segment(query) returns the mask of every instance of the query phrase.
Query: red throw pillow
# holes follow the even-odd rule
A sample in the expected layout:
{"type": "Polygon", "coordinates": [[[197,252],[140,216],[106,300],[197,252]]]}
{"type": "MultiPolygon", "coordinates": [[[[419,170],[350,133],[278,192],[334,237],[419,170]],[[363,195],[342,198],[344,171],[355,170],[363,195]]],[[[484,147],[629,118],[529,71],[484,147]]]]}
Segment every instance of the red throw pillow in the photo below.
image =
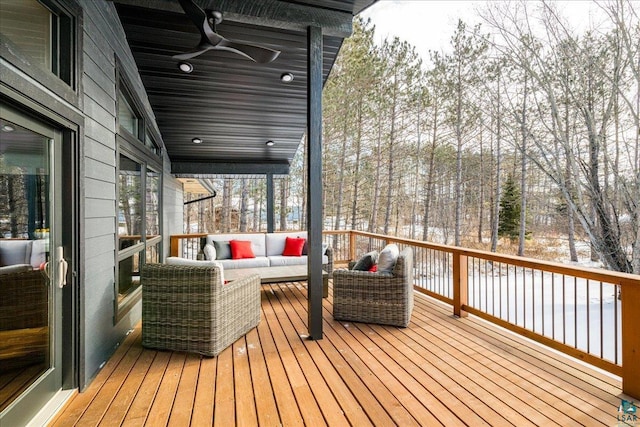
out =
{"type": "Polygon", "coordinates": [[[377,264],[375,264],[367,271],[372,272],[377,272],[377,266],[378,268],[377,264]]]}
{"type": "Polygon", "coordinates": [[[286,237],[284,250],[282,254],[284,256],[301,256],[302,252],[306,239],[304,238],[296,238],[286,237]]]}
{"type": "Polygon", "coordinates": [[[251,245],[251,241],[231,240],[229,241],[231,251],[232,259],[255,258],[255,256],[251,245]]]}

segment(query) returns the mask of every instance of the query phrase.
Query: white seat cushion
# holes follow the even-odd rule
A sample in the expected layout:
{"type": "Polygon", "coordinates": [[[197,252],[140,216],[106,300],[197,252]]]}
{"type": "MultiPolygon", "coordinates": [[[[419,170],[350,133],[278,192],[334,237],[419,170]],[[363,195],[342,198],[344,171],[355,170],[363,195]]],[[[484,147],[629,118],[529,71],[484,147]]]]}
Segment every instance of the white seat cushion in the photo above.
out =
{"type": "MultiPolygon", "coordinates": [[[[277,266],[298,265],[307,264],[307,254],[299,257],[295,256],[290,256],[274,255],[268,257],[270,262],[270,266],[277,266]]],[[[322,261],[323,265],[328,263],[328,257],[325,255],[323,255],[322,261]]]]}
{"type": "Polygon", "coordinates": [[[253,268],[258,267],[269,267],[269,259],[263,256],[261,257],[252,258],[236,259],[230,259],[216,260],[223,265],[225,269],[253,268]]]}
{"type": "Polygon", "coordinates": [[[290,256],[274,255],[268,257],[270,262],[270,266],[281,266],[300,265],[307,264],[307,256],[290,256]]]}

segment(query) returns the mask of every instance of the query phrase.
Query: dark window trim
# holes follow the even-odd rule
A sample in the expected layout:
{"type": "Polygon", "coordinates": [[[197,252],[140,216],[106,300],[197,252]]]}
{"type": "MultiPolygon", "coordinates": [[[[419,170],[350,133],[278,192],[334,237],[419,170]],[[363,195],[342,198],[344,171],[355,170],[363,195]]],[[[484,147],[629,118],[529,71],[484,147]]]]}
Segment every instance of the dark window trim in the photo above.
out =
{"type": "Polygon", "coordinates": [[[158,143],[161,139],[155,128],[149,124],[153,123],[146,114],[142,104],[134,94],[128,79],[124,72],[120,61],[116,55],[115,61],[116,65],[116,80],[117,84],[116,97],[116,129],[118,136],[126,140],[131,146],[135,147],[144,155],[155,157],[162,164],[162,144],[158,143]],[[126,129],[120,127],[118,114],[119,108],[119,96],[121,92],[127,100],[130,106],[134,111],[139,121],[137,136],[133,134],[126,129]],[[145,142],[147,132],[151,137],[154,144],[157,148],[157,152],[154,152],[145,142]]]}
{"type": "Polygon", "coordinates": [[[119,164],[120,154],[124,155],[141,164],[141,188],[143,199],[147,189],[147,170],[152,170],[160,175],[159,194],[159,206],[162,206],[163,159],[161,146],[155,129],[150,125],[151,121],[146,115],[141,103],[132,90],[128,79],[123,70],[120,61],[116,55],[116,112],[118,111],[119,94],[122,92],[139,120],[137,136],[120,127],[118,114],[116,113],[116,150],[117,168],[116,172],[118,179],[116,186],[117,213],[115,218],[116,234],[115,274],[114,289],[114,324],[118,323],[142,299],[141,287],[136,288],[120,302],[118,302],[118,294],[119,262],[138,253],[142,254],[139,261],[142,266],[146,261],[146,250],[149,246],[158,245],[160,251],[164,250],[161,243],[163,234],[162,225],[162,209],[159,213],[160,236],[146,240],[146,203],[142,203],[143,229],[141,233],[141,242],[119,251],[118,239],[119,203],[119,178],[120,168],[119,164]],[[145,138],[148,131],[158,148],[157,153],[145,144],[145,138]]]}
{"type": "Polygon", "coordinates": [[[72,105],[79,106],[79,95],[81,91],[79,75],[82,68],[82,36],[83,32],[82,9],[76,0],[67,0],[63,2],[58,0],[38,0],[55,15],[63,15],[56,32],[59,43],[71,44],[72,46],[54,58],[64,78],[59,77],[50,70],[46,70],[34,64],[30,59],[15,53],[19,51],[7,37],[0,36],[0,55],[23,73],[34,79],[72,105]]]}

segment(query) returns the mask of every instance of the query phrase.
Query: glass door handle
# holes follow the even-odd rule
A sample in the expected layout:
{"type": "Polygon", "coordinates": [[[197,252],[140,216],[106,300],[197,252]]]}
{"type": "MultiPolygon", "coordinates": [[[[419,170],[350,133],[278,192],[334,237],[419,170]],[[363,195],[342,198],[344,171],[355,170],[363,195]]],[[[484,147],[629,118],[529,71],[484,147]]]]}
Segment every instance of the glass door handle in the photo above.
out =
{"type": "Polygon", "coordinates": [[[56,262],[58,263],[57,274],[57,278],[56,283],[59,288],[63,288],[66,284],[66,279],[68,268],[68,264],[64,257],[64,247],[60,246],[56,248],[56,262]]]}
{"type": "Polygon", "coordinates": [[[57,267],[55,271],[57,277],[53,278],[51,277],[50,266],[50,262],[46,262],[44,270],[49,279],[54,281],[54,283],[57,287],[62,288],[66,285],[66,278],[68,270],[68,264],[64,257],[64,248],[60,246],[56,248],[52,262],[57,263],[57,267]]]}

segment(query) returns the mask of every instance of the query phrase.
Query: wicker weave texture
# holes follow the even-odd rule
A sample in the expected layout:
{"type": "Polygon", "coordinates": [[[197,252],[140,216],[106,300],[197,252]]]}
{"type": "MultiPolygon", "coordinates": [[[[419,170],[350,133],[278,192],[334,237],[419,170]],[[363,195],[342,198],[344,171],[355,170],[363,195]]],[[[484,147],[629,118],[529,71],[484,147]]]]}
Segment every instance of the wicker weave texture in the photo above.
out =
{"type": "Polygon", "coordinates": [[[48,291],[47,280],[43,272],[38,270],[25,271],[0,275],[0,331],[48,326],[48,291]]]}
{"type": "Polygon", "coordinates": [[[156,264],[148,264],[143,267],[141,278],[142,288],[142,345],[151,348],[198,353],[209,356],[215,356],[257,325],[260,320],[260,279],[258,275],[253,275],[224,284],[221,283],[218,267],[183,266],[156,264]]]}
{"type": "Polygon", "coordinates": [[[413,287],[413,257],[411,248],[406,248],[401,252],[391,273],[376,273],[365,271],[339,270],[333,271],[333,315],[336,320],[350,321],[391,325],[405,327],[409,324],[414,304],[413,287]]]}
{"type": "Polygon", "coordinates": [[[331,276],[333,271],[334,265],[333,254],[333,250],[330,246],[326,248],[325,254],[327,255],[328,261],[327,263],[322,266],[325,271],[331,276]]]}

